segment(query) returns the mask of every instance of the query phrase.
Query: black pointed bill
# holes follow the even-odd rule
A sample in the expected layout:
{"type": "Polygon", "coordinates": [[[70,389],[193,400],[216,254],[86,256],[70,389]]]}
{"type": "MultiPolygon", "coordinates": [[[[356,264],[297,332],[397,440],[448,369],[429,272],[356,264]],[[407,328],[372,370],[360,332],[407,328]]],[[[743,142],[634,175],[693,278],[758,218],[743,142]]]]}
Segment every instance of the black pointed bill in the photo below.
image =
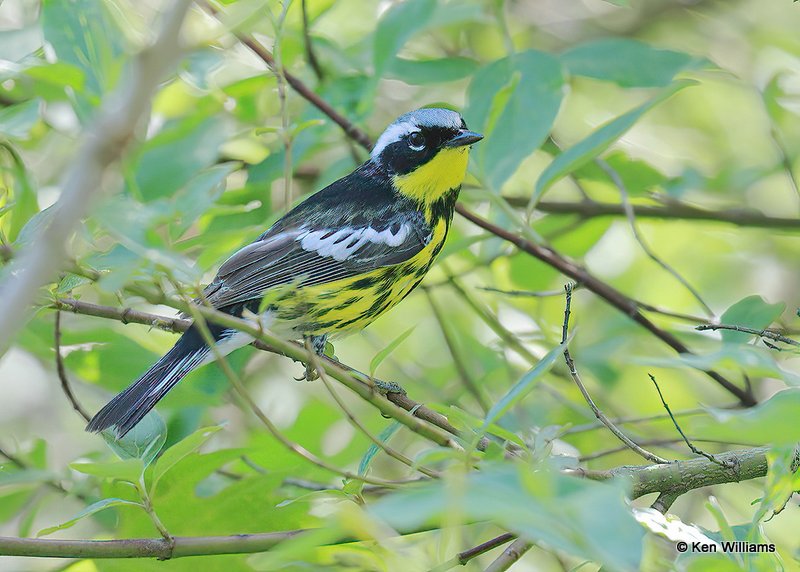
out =
{"type": "Polygon", "coordinates": [[[483,135],[475,132],[464,129],[461,129],[454,137],[444,143],[444,147],[459,147],[473,144],[483,139],[483,135]]]}

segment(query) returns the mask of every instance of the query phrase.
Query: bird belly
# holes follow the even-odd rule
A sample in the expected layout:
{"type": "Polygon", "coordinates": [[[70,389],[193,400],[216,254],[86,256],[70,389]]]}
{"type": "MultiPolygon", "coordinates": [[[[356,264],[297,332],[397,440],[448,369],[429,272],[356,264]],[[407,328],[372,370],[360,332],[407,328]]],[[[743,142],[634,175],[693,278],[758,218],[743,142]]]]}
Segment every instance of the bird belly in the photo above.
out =
{"type": "Polygon", "coordinates": [[[367,273],[328,283],[300,287],[288,292],[277,301],[273,307],[276,329],[290,328],[298,335],[344,335],[364,328],[403,299],[421,282],[444,243],[447,230],[446,225],[437,226],[430,243],[415,256],[402,263],[377,269],[367,273]]]}

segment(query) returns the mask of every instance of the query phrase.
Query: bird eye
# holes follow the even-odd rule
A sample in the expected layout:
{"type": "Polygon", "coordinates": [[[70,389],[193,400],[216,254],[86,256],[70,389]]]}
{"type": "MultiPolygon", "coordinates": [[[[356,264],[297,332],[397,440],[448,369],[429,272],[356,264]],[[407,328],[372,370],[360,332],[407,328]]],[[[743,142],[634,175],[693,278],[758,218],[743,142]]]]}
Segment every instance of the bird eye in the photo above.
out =
{"type": "Polygon", "coordinates": [[[425,146],[426,141],[424,136],[419,132],[413,132],[408,136],[408,140],[409,146],[412,150],[418,151],[422,150],[425,146]]]}

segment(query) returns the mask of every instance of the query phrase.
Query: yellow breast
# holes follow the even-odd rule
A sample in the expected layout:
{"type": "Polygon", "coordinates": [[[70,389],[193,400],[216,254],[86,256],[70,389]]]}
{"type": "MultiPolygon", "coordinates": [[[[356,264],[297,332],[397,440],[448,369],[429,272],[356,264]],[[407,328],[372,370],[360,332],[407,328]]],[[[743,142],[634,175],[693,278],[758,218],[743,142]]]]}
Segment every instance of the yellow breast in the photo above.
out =
{"type": "Polygon", "coordinates": [[[442,149],[429,161],[406,175],[394,175],[393,180],[395,187],[402,194],[414,200],[428,204],[434,202],[450,191],[459,187],[465,178],[468,161],[469,147],[457,147],[442,149]]]}
{"type": "Polygon", "coordinates": [[[324,333],[341,334],[361,330],[408,295],[422,280],[446,240],[448,222],[442,218],[434,227],[430,242],[412,258],[399,264],[385,267],[360,275],[333,282],[298,288],[280,300],[276,309],[276,329],[290,328],[307,335],[324,333]]]}

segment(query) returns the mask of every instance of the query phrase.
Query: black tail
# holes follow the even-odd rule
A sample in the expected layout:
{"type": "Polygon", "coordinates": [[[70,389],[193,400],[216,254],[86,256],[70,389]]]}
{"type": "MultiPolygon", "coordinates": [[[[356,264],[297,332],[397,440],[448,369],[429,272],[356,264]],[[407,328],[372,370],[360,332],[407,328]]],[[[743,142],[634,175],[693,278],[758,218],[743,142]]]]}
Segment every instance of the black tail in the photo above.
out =
{"type": "MultiPolygon", "coordinates": [[[[109,402],[92,418],[87,427],[87,431],[100,432],[109,428],[115,428],[119,439],[132,429],[178,382],[203,361],[209,353],[210,349],[195,328],[191,326],[178,341],[173,348],[133,383],[109,402]]],[[[218,340],[225,337],[230,332],[214,331],[214,337],[218,340]]]]}

